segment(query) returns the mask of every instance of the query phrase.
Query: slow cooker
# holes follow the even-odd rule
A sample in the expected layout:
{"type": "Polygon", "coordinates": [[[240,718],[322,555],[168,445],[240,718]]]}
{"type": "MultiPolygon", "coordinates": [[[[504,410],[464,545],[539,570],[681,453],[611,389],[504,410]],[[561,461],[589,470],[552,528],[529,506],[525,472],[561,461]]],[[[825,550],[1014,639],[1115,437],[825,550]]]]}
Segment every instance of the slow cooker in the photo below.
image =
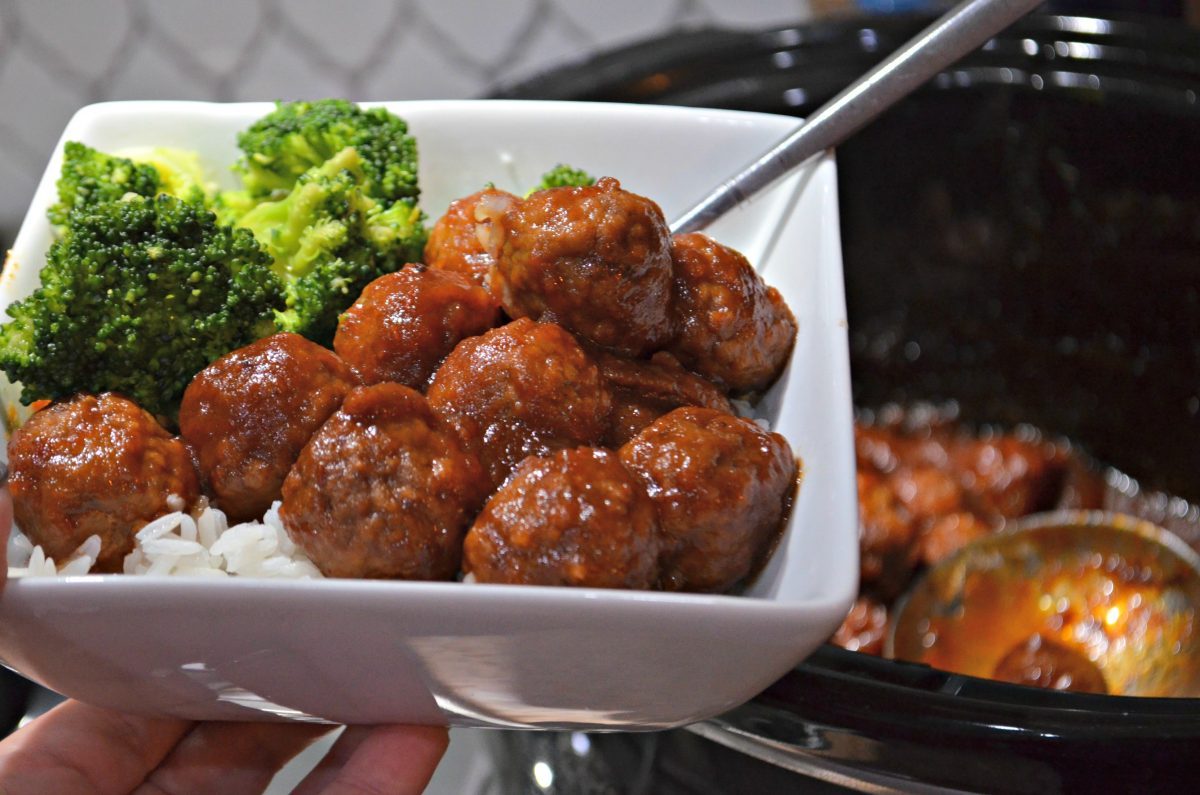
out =
{"type": "MultiPolygon", "coordinates": [[[[1109,481],[1121,505],[1171,527],[1200,549],[1196,504],[1200,501],[1200,66],[1200,34],[1177,21],[1040,14],[1028,17],[946,72],[840,147],[837,153],[855,401],[861,407],[920,402],[950,403],[971,423],[1028,424],[1067,438],[1122,475],[1109,481]]],[[[718,718],[673,732],[639,735],[497,734],[502,791],[705,793],[804,791],[1154,792],[1195,790],[1200,769],[1200,699],[1151,699],[1052,692],[976,679],[826,646],[753,701],[718,718]]],[[[633,45],[495,90],[497,97],[685,104],[806,115],[928,23],[927,17],[868,17],[754,31],[696,30],[633,45]]]]}

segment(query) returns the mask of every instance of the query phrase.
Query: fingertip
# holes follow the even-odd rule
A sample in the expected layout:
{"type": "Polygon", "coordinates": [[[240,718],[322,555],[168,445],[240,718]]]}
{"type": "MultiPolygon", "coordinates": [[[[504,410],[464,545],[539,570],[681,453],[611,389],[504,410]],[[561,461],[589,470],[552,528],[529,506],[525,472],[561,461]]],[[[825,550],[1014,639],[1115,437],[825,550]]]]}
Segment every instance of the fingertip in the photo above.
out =
{"type": "Polygon", "coordinates": [[[325,795],[347,795],[364,792],[421,793],[432,777],[449,744],[448,730],[444,727],[397,725],[357,726],[347,728],[326,757],[306,778],[296,792],[300,795],[319,792],[325,795]]]}
{"type": "Polygon", "coordinates": [[[381,742],[406,748],[409,752],[419,757],[440,759],[448,749],[449,743],[448,727],[431,726],[385,725],[374,727],[358,727],[362,730],[371,733],[381,742]]]}

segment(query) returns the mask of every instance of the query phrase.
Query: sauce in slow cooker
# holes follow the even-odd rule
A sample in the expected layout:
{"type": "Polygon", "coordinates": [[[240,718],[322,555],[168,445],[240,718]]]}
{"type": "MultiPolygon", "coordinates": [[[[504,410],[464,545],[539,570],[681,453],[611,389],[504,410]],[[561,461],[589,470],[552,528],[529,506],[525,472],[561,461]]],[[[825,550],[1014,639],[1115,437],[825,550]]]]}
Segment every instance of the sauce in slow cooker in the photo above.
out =
{"type": "MultiPolygon", "coordinates": [[[[951,412],[923,408],[906,411],[891,409],[863,417],[855,427],[861,531],[860,596],[831,642],[844,648],[881,655],[893,605],[924,568],[937,563],[971,541],[995,532],[1008,520],[1056,508],[1099,509],[1104,485],[1095,470],[1066,442],[1049,440],[1034,429],[1023,427],[1011,432],[970,430],[956,422],[951,412]]],[[[992,650],[991,659],[1001,661],[982,674],[998,679],[1051,688],[1104,692],[1103,678],[1083,653],[1063,639],[1031,629],[1017,634],[1024,639],[1004,649],[992,650]]],[[[935,658],[922,660],[937,667],[935,658]]]]}

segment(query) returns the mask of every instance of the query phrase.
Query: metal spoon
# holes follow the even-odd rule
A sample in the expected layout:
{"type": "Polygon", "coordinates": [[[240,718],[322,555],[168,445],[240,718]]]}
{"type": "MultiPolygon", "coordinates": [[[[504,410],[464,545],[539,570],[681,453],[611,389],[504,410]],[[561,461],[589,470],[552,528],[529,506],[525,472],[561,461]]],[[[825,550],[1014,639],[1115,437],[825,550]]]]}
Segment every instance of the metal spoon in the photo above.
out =
{"type": "Polygon", "coordinates": [[[929,569],[895,607],[885,655],[969,675],[1047,687],[1122,695],[1200,697],[1200,556],[1176,536],[1148,522],[1124,515],[1100,512],[1064,511],[1027,517],[1008,530],[976,540],[929,569]]]}
{"type": "Polygon", "coordinates": [[[800,128],[782,140],[728,180],[722,183],[671,225],[672,235],[703,230],[729,210],[745,201],[811,157],[840,143],[940,71],[981,45],[994,35],[1040,4],[1042,0],[964,0],[906,44],[811,115],[800,128]]]}

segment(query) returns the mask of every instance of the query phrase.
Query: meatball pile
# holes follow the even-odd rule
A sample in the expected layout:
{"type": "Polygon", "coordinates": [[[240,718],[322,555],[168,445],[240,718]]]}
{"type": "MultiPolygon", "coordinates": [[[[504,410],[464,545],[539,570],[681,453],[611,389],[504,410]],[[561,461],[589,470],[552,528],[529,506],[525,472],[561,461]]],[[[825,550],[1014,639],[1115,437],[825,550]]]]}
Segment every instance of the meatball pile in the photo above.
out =
{"type": "Polygon", "coordinates": [[[432,229],[424,260],[373,281],[341,317],[331,351],[294,334],[279,333],[227,354],[198,374],[184,394],[175,437],[153,417],[118,395],[81,395],[38,412],[11,441],[12,484],[19,525],[50,554],[67,556],[90,534],[102,536],[101,568],[118,571],[139,527],[160,514],[209,500],[234,522],[258,519],[276,502],[287,534],[326,576],[434,580],[466,576],[479,582],[723,592],[740,586],[762,565],[787,516],[798,466],[786,439],[734,414],[730,398],[754,395],[780,377],[797,330],[789,309],[740,254],[702,235],[671,237],[659,206],[606,177],[591,187],[542,190],[523,199],[491,188],[456,201],[432,229]]]}

